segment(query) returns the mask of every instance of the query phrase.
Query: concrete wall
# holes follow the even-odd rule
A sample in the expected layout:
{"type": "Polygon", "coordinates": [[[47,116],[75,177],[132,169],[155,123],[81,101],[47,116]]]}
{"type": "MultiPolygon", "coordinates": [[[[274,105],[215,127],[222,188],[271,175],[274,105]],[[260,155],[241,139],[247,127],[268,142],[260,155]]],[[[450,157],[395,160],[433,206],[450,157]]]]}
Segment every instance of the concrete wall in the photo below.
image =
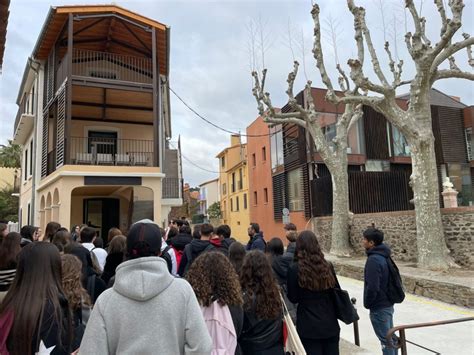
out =
{"type": "MultiPolygon", "coordinates": [[[[351,228],[351,243],[357,254],[363,254],[364,250],[361,244],[362,236],[362,232],[373,223],[376,227],[384,232],[386,242],[391,248],[394,254],[394,259],[409,262],[416,262],[416,255],[417,251],[416,240],[415,214],[414,211],[399,211],[383,213],[354,215],[353,224],[351,228]]],[[[445,231],[445,237],[452,256],[459,265],[467,268],[474,269],[474,244],[472,240],[474,237],[474,207],[462,207],[454,209],[442,209],[442,218],[445,231]]],[[[320,217],[313,219],[313,229],[317,235],[324,250],[329,251],[331,240],[331,229],[332,217],[320,217]]]]}

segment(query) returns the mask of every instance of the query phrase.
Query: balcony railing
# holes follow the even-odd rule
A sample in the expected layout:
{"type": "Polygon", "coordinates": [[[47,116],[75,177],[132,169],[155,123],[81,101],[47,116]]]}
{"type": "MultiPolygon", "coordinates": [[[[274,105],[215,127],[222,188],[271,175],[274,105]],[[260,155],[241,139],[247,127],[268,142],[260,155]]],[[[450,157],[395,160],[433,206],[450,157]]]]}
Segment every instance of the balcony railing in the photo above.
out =
{"type": "Polygon", "coordinates": [[[153,72],[151,59],[146,58],[102,52],[78,49],[74,49],[72,61],[72,75],[97,78],[101,79],[122,81],[146,84],[152,84],[153,72]]]}
{"type": "Polygon", "coordinates": [[[162,183],[162,198],[166,199],[167,198],[181,198],[182,196],[181,192],[182,188],[182,179],[176,178],[163,178],[162,183]]]}
{"type": "Polygon", "coordinates": [[[71,154],[70,156],[71,164],[80,165],[108,165],[131,166],[153,166],[153,140],[143,140],[121,139],[109,138],[87,137],[71,137],[71,154]]]}

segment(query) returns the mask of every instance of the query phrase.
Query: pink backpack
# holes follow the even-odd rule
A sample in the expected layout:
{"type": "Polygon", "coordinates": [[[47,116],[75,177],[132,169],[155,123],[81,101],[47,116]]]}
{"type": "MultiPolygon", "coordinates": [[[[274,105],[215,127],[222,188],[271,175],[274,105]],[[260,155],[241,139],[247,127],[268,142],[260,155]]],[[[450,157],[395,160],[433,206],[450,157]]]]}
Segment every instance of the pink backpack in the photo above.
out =
{"type": "Polygon", "coordinates": [[[0,355],[9,355],[9,352],[7,348],[7,339],[13,324],[14,319],[14,315],[12,310],[5,312],[0,318],[0,355]]]}

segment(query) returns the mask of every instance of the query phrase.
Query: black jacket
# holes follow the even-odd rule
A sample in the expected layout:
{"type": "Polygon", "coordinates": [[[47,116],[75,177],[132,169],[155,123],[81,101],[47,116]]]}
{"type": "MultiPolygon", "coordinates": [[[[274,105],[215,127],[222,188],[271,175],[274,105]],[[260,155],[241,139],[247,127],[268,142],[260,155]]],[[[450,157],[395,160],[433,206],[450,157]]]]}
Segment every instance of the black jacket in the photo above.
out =
{"type": "Polygon", "coordinates": [[[234,238],[230,237],[231,238],[225,238],[222,240],[222,244],[224,248],[226,248],[228,250],[230,248],[231,244],[235,242],[236,240],[234,238]]]}
{"type": "Polygon", "coordinates": [[[388,290],[389,272],[387,263],[387,259],[391,253],[390,249],[387,245],[383,244],[378,245],[367,251],[368,258],[365,265],[364,276],[364,307],[371,310],[375,310],[389,307],[394,305],[389,300],[387,296],[388,290]]]}
{"type": "Polygon", "coordinates": [[[191,235],[183,233],[181,233],[169,240],[168,244],[172,246],[176,249],[179,250],[184,250],[184,249],[188,244],[192,242],[193,239],[191,235]]]}
{"type": "Polygon", "coordinates": [[[244,311],[244,322],[242,332],[239,340],[239,344],[242,350],[242,354],[247,355],[284,355],[283,346],[283,324],[282,317],[278,317],[277,319],[261,319],[256,316],[255,311],[244,311]]]}
{"type": "MultiPolygon", "coordinates": [[[[238,338],[239,338],[242,332],[244,319],[244,314],[242,306],[228,306],[230,311],[234,326],[237,337],[238,338]]],[[[238,343],[235,351],[235,355],[241,355],[242,351],[239,344],[238,343]]]]}
{"type": "Polygon", "coordinates": [[[257,233],[252,237],[251,237],[246,247],[247,252],[248,251],[253,250],[259,250],[263,252],[265,252],[266,248],[266,243],[264,239],[263,234],[259,233],[257,233]]]}
{"type": "Polygon", "coordinates": [[[183,277],[191,265],[194,260],[202,253],[206,251],[216,250],[222,251],[226,255],[228,255],[227,249],[224,246],[219,239],[214,239],[210,241],[206,240],[193,239],[189,244],[185,247],[183,255],[179,266],[178,273],[181,277],[183,277]]]}
{"type": "Polygon", "coordinates": [[[111,277],[115,275],[115,273],[117,266],[121,264],[124,260],[124,253],[112,253],[107,255],[103,273],[102,272],[101,278],[104,282],[107,285],[111,277]]]}
{"type": "Polygon", "coordinates": [[[314,339],[323,339],[338,336],[340,329],[336,315],[332,297],[333,297],[333,290],[331,289],[320,291],[313,291],[306,289],[300,287],[298,283],[298,263],[293,263],[288,270],[288,280],[287,284],[288,290],[288,297],[291,302],[298,303],[297,310],[297,331],[301,338],[314,339]]]}

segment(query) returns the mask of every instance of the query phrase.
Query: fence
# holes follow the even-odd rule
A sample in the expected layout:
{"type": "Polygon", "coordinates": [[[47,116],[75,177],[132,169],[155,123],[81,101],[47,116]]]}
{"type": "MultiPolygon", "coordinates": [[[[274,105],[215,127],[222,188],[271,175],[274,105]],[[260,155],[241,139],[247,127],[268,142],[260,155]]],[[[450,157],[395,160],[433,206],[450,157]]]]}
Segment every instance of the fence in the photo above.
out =
{"type": "Polygon", "coordinates": [[[71,164],[78,165],[111,165],[134,166],[153,166],[153,140],[139,140],[92,137],[71,137],[71,164]]]}
{"type": "Polygon", "coordinates": [[[182,196],[182,179],[176,178],[163,178],[162,183],[162,198],[181,198],[182,196]]]}
{"type": "MultiPolygon", "coordinates": [[[[413,193],[409,185],[409,173],[402,171],[392,171],[388,172],[349,172],[349,205],[352,212],[357,214],[409,210],[413,209],[413,205],[409,202],[413,197],[413,193]]],[[[332,185],[331,176],[324,176],[311,181],[312,213],[313,216],[327,216],[332,215],[332,185]]]]}

